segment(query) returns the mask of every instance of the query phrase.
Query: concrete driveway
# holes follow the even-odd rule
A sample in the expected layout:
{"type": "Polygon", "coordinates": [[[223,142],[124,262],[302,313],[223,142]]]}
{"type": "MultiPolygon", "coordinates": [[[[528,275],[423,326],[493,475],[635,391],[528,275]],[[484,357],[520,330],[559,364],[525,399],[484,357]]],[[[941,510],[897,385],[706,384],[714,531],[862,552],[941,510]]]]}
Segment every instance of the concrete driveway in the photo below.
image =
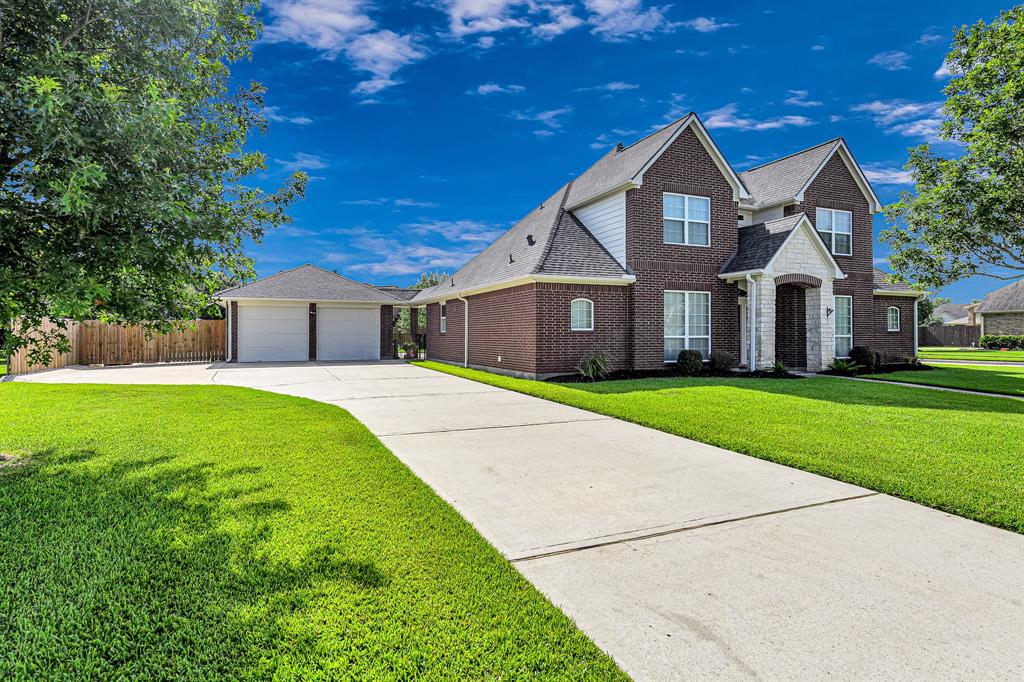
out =
{"type": "Polygon", "coordinates": [[[61,370],[18,378],[32,381],[126,383],[208,383],[238,385],[315,399],[343,407],[365,423],[395,454],[470,521],[541,590],[636,679],[812,679],[1022,679],[1024,667],[1024,537],[839,482],[584,411],[403,364],[383,362],[370,364],[210,365],[61,370]]]}

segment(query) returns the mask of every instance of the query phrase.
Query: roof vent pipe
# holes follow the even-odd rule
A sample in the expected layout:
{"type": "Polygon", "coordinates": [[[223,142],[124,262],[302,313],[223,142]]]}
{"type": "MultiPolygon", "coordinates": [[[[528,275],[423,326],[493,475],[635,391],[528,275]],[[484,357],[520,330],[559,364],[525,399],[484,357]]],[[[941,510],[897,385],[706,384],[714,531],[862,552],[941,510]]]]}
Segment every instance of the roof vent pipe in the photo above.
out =
{"type": "Polygon", "coordinates": [[[533,246],[535,244],[535,240],[533,235],[529,233],[526,237],[527,242],[529,246],[533,246]]]}

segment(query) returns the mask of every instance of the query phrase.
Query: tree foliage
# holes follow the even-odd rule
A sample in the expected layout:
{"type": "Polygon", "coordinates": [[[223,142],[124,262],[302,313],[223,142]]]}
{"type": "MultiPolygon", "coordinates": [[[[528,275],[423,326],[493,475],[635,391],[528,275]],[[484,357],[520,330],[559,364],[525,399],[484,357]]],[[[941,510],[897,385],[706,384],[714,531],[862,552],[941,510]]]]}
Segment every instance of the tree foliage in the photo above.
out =
{"type": "Polygon", "coordinates": [[[989,25],[983,22],[957,29],[946,61],[952,78],[945,90],[946,100],[940,138],[964,152],[956,158],[943,158],[930,143],[911,150],[907,167],[916,181],[916,194],[905,193],[898,202],[886,208],[887,217],[895,224],[882,235],[893,250],[889,265],[901,279],[936,288],[975,274],[1004,279],[1024,278],[1024,22],[1024,6],[1018,6],[1003,13],[989,25]]]}
{"type": "MultiPolygon", "coordinates": [[[[0,324],[15,325],[5,341],[7,353],[29,342],[29,331],[43,318],[100,319],[111,322],[144,323],[152,330],[167,331],[178,321],[194,319],[210,309],[213,293],[225,282],[252,277],[252,262],[243,253],[246,240],[259,241],[265,230],[288,222],[286,207],[304,192],[305,176],[297,172],[271,194],[245,182],[266,165],[264,156],[245,147],[250,133],[264,130],[262,86],[255,82],[237,90],[229,82],[229,64],[248,57],[261,28],[255,0],[0,0],[0,324]]],[[[32,344],[37,357],[67,343],[50,337],[32,344]]]]}

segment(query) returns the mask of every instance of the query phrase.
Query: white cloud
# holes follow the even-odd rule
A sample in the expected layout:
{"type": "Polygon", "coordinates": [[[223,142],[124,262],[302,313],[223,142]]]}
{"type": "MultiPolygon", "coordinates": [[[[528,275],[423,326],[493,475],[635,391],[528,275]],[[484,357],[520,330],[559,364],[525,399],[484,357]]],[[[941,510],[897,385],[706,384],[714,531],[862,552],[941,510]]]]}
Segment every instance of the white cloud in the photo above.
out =
{"type": "Polygon", "coordinates": [[[653,33],[671,31],[678,25],[669,21],[665,15],[666,7],[653,7],[645,8],[642,0],[584,0],[584,5],[589,14],[587,21],[592,27],[591,32],[609,42],[619,42],[649,35],[653,33]]]}
{"type": "Polygon", "coordinates": [[[932,140],[937,137],[942,119],[942,102],[915,102],[899,99],[894,100],[876,100],[849,107],[854,112],[866,113],[871,115],[876,125],[889,134],[895,133],[909,137],[924,137],[932,140]]]}
{"type": "Polygon", "coordinates": [[[830,122],[835,123],[844,120],[844,117],[840,115],[830,115],[829,120],[830,122]]]}
{"type": "Polygon", "coordinates": [[[341,201],[342,204],[360,206],[377,206],[392,205],[399,208],[404,207],[433,208],[438,207],[437,203],[429,201],[421,201],[408,198],[401,198],[391,199],[387,197],[380,197],[376,198],[371,198],[341,201]]]}
{"type": "Polygon", "coordinates": [[[688,21],[680,22],[682,26],[704,33],[714,32],[723,29],[738,26],[734,23],[720,22],[714,17],[697,17],[688,21]]]}
{"type": "Polygon", "coordinates": [[[807,98],[809,94],[807,90],[788,90],[789,97],[784,100],[784,103],[789,105],[801,107],[815,107],[823,105],[821,101],[809,100],[807,98]]]}
{"type": "Polygon", "coordinates": [[[706,113],[703,122],[708,129],[736,129],[744,131],[759,131],[784,128],[788,126],[801,127],[813,125],[814,121],[804,116],[795,116],[791,115],[759,120],[747,118],[742,118],[735,115],[738,109],[736,103],[731,103],[706,113]]]}
{"type": "Polygon", "coordinates": [[[823,51],[827,48],[824,45],[820,44],[814,44],[816,45],[812,45],[810,49],[813,51],[823,51]]]}
{"type": "Polygon", "coordinates": [[[515,0],[448,0],[443,3],[449,19],[449,31],[456,38],[478,33],[490,33],[512,28],[526,28],[531,25],[527,18],[518,14],[527,3],[515,0]]]}
{"type": "Polygon", "coordinates": [[[394,200],[394,206],[399,207],[435,208],[440,205],[431,201],[424,201],[407,198],[399,198],[394,200]]]}
{"type": "Polygon", "coordinates": [[[740,89],[740,93],[743,94],[752,94],[756,92],[754,89],[746,86],[745,86],[740,89]]]}
{"type": "Polygon", "coordinates": [[[883,69],[891,71],[901,70],[910,68],[907,63],[910,59],[910,55],[903,51],[885,51],[876,54],[869,59],[867,63],[876,65],[883,69]]]}
{"type": "Polygon", "coordinates": [[[544,138],[553,136],[555,134],[554,131],[546,129],[539,129],[533,131],[533,135],[540,138],[544,138]]]}
{"type": "Polygon", "coordinates": [[[638,84],[616,81],[593,86],[577,88],[575,92],[601,91],[612,92],[634,90],[639,88],[638,84]]]}
{"type": "Polygon", "coordinates": [[[933,77],[937,80],[941,80],[949,78],[952,76],[948,62],[944,60],[938,69],[934,72],[933,77]]]}
{"type": "Polygon", "coordinates": [[[382,198],[372,199],[344,200],[340,203],[347,205],[367,206],[372,205],[382,205],[387,204],[389,200],[387,198],[381,197],[382,198]]]}
{"type": "Polygon", "coordinates": [[[408,230],[419,235],[438,234],[451,241],[490,243],[506,231],[503,227],[494,224],[471,220],[435,220],[407,224],[400,226],[403,230],[408,230]]]}
{"type": "Polygon", "coordinates": [[[936,33],[931,28],[922,33],[916,42],[922,45],[927,45],[936,42],[942,41],[944,37],[943,35],[936,33]]]}
{"type": "Polygon", "coordinates": [[[480,85],[476,88],[468,90],[466,94],[477,94],[481,95],[502,94],[520,93],[526,90],[525,86],[515,84],[503,85],[491,82],[480,85]]]}
{"type": "Polygon", "coordinates": [[[307,125],[312,123],[312,119],[306,116],[289,116],[282,113],[279,107],[273,106],[267,106],[263,108],[262,113],[267,120],[273,122],[286,122],[298,125],[307,125]]]}
{"type": "MultiPolygon", "coordinates": [[[[556,109],[538,112],[517,110],[510,113],[511,117],[516,120],[540,123],[548,128],[556,130],[562,128],[561,117],[569,114],[573,111],[572,107],[567,106],[556,109]]],[[[534,134],[545,136],[552,134],[551,131],[539,131],[534,134]]]]}
{"type": "Polygon", "coordinates": [[[876,165],[868,165],[863,167],[864,173],[869,181],[876,184],[889,185],[908,185],[914,182],[910,172],[899,168],[887,168],[876,165]]]}
{"type": "Polygon", "coordinates": [[[326,161],[323,157],[302,152],[295,152],[291,160],[281,159],[275,159],[275,162],[279,164],[282,171],[288,172],[318,170],[326,169],[328,165],[326,161]]]}
{"type": "Polygon", "coordinates": [[[583,20],[574,15],[571,5],[552,3],[539,6],[549,13],[549,21],[535,25],[531,30],[532,35],[542,38],[551,39],[583,24],[583,20]]]}
{"type": "Polygon", "coordinates": [[[492,36],[481,36],[476,42],[477,47],[481,49],[486,50],[492,48],[497,40],[492,36]]]}
{"type": "Polygon", "coordinates": [[[389,30],[379,30],[376,23],[368,14],[371,4],[365,0],[269,0],[267,4],[268,19],[263,36],[268,42],[294,42],[321,51],[328,60],[344,56],[355,70],[369,72],[370,78],[357,84],[352,92],[362,95],[373,94],[399,83],[395,76],[396,72],[403,67],[425,58],[427,54],[411,34],[401,35],[389,30]]]}
{"type": "MultiPolygon", "coordinates": [[[[425,271],[438,270],[455,270],[476,255],[477,251],[469,250],[455,250],[421,244],[410,244],[396,240],[377,240],[377,247],[363,249],[367,252],[382,253],[388,254],[383,260],[346,265],[348,271],[367,273],[371,275],[414,275],[425,271]]],[[[351,258],[351,254],[347,253],[329,254],[325,255],[329,262],[334,255],[347,260],[351,258]]]]}

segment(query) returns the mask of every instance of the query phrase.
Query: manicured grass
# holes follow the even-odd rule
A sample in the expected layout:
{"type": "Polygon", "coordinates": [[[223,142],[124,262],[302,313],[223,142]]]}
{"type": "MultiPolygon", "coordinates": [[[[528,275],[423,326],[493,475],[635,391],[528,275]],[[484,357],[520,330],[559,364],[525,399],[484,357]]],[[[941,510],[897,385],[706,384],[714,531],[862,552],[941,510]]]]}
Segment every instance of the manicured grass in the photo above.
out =
{"type": "Polygon", "coordinates": [[[984,392],[1017,396],[1024,396],[1024,366],[976,365],[959,365],[944,364],[933,365],[934,369],[930,371],[909,371],[870,375],[864,377],[883,380],[980,391],[984,392]]]}
{"type": "Polygon", "coordinates": [[[625,678],[615,665],[455,512],[416,477],[356,420],[336,406],[233,387],[92,386],[3,384],[0,391],[0,509],[0,678],[131,679],[400,679],[625,678]]]}
{"type": "Polygon", "coordinates": [[[918,356],[923,359],[952,360],[973,360],[1011,362],[1024,362],[1024,351],[1016,350],[1010,350],[1006,351],[983,349],[974,350],[948,347],[920,347],[918,356]]]}
{"type": "Polygon", "coordinates": [[[426,361],[422,366],[600,413],[881,491],[1018,532],[1024,532],[1024,457],[1020,456],[1024,435],[1024,401],[1019,401],[825,377],[796,380],[730,378],[674,378],[600,382],[593,384],[556,384],[518,379],[426,361]]]}

